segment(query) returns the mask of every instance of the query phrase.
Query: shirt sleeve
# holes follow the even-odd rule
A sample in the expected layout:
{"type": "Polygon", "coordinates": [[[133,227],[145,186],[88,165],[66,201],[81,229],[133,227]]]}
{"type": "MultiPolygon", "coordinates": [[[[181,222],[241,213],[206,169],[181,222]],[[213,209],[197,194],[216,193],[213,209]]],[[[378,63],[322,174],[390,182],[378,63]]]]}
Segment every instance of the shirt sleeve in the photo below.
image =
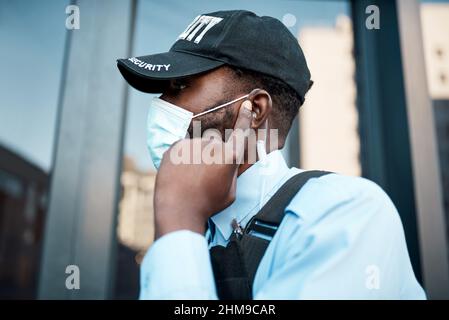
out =
{"type": "Polygon", "coordinates": [[[270,272],[256,274],[254,299],[425,299],[425,294],[415,277],[410,262],[401,221],[394,205],[384,191],[371,181],[361,178],[352,178],[346,187],[343,183],[336,183],[334,188],[331,179],[341,179],[337,177],[329,177],[324,188],[317,180],[309,185],[310,191],[293,200],[279,230],[279,238],[265,258],[273,257],[270,272]],[[299,215],[303,220],[302,224],[298,225],[299,215]]]}
{"type": "Polygon", "coordinates": [[[141,284],[140,299],[217,299],[215,286],[207,242],[204,236],[194,232],[186,230],[180,230],[165,235],[157,240],[150,248],[142,262],[140,280],[141,284]]]}

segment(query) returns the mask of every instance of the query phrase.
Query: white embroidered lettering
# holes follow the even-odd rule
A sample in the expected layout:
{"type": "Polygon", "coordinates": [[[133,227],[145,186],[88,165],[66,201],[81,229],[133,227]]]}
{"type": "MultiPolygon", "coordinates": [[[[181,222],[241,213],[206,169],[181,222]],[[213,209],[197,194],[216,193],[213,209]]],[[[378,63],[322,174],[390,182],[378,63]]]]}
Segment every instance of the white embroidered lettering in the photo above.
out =
{"type": "Polygon", "coordinates": [[[223,18],[216,17],[210,16],[197,16],[188,26],[178,37],[180,39],[190,41],[194,40],[194,43],[199,43],[207,32],[214,26],[223,20],[223,18]],[[202,28],[203,30],[198,34],[198,33],[202,28]]]}
{"type": "Polygon", "coordinates": [[[130,58],[128,58],[128,62],[129,61],[141,68],[151,71],[168,71],[171,65],[169,64],[156,64],[156,65],[142,61],[134,57],[130,58]]]}

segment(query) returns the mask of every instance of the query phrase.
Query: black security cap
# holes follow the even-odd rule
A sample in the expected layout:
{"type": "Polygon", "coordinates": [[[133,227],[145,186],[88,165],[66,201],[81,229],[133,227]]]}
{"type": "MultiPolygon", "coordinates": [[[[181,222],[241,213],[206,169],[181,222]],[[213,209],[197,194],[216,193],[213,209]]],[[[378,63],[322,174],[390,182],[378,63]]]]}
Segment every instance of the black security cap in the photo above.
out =
{"type": "Polygon", "coordinates": [[[169,79],[175,79],[197,74],[211,70],[223,65],[227,65],[259,72],[280,79],[292,87],[303,99],[310,86],[310,73],[303,53],[296,38],[290,32],[279,20],[266,16],[260,17],[249,11],[238,10],[234,11],[220,11],[201,15],[196,17],[179,36],[177,40],[168,52],[117,60],[119,70],[130,85],[141,91],[149,93],[160,93],[169,79]]]}

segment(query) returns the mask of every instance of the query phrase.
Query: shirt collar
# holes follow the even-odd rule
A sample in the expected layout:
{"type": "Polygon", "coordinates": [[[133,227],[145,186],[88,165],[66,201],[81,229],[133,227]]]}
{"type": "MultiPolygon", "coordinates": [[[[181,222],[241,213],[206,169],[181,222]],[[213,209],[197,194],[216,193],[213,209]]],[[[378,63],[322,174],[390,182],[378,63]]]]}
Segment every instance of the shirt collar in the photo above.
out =
{"type": "Polygon", "coordinates": [[[265,198],[267,194],[271,194],[273,190],[283,179],[289,170],[280,150],[276,150],[267,155],[265,167],[260,160],[246,170],[237,178],[236,195],[235,201],[228,207],[210,218],[216,227],[215,229],[220,232],[224,239],[229,239],[233,230],[231,223],[233,219],[240,223],[250,214],[256,214],[259,208],[261,196],[265,198]],[[265,186],[262,191],[263,184],[265,186]]]}

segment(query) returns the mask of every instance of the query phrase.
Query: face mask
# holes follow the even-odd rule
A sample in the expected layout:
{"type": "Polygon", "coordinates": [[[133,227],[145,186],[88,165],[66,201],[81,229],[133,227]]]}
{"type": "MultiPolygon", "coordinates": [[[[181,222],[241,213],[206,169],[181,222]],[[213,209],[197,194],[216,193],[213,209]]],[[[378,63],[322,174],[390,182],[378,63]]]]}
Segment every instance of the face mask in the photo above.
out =
{"type": "Polygon", "coordinates": [[[160,166],[164,152],[169,149],[172,144],[186,137],[188,129],[192,120],[196,118],[230,105],[240,100],[247,98],[251,93],[249,94],[195,115],[193,113],[159,98],[155,97],[152,101],[149,110],[147,120],[147,145],[153,164],[157,170],[160,166]]]}
{"type": "Polygon", "coordinates": [[[169,147],[177,141],[185,137],[193,115],[193,113],[163,100],[159,98],[154,97],[149,108],[147,120],[147,146],[153,163],[156,169],[158,169],[164,153],[169,147]]]}

